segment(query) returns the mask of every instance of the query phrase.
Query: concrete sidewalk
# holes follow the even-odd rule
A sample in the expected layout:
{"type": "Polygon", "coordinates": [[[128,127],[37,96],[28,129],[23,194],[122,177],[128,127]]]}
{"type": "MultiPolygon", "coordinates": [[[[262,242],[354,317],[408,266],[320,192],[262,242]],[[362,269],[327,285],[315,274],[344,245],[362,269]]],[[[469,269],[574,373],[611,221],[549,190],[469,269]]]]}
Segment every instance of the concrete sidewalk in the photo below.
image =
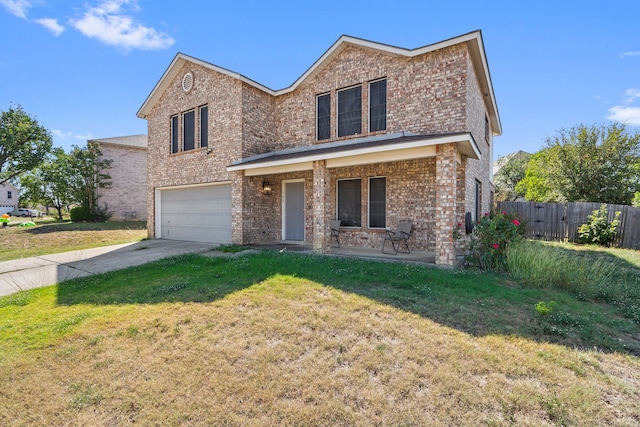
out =
{"type": "Polygon", "coordinates": [[[9,261],[0,262],[0,297],[24,290],[51,285],[70,279],[108,272],[142,264],[172,256],[189,253],[200,253],[207,252],[218,245],[193,242],[177,241],[156,239],[127,244],[102,247],[40,256],[9,261]]]}

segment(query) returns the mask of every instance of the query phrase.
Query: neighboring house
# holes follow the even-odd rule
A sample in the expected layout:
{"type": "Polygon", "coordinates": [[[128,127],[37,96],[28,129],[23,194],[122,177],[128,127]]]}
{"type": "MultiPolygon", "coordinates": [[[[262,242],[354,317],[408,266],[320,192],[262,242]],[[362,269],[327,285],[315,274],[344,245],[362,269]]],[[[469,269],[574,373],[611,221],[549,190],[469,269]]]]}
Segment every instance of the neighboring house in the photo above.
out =
{"type": "Polygon", "coordinates": [[[253,244],[282,241],[305,242],[319,252],[330,251],[330,219],[342,219],[340,242],[344,245],[382,248],[385,228],[395,228],[401,219],[413,220],[412,249],[436,252],[436,263],[450,265],[455,262],[454,225],[464,221],[466,211],[476,217],[489,210],[494,190],[491,180],[493,136],[501,134],[501,126],[480,30],[431,45],[411,50],[342,35],[292,86],[274,91],[244,76],[181,53],[177,54],[136,115],[148,121],[149,148],[148,159],[149,237],[223,243],[253,244]]]}
{"type": "Polygon", "coordinates": [[[9,182],[5,182],[0,185],[0,215],[6,213],[13,211],[18,209],[19,201],[19,189],[9,182]]]}
{"type": "Polygon", "coordinates": [[[109,211],[113,212],[111,219],[116,221],[129,220],[147,220],[147,135],[133,135],[127,136],[88,140],[88,144],[98,144],[102,153],[102,158],[112,160],[111,167],[106,172],[111,176],[111,187],[99,189],[99,205],[106,204],[109,211]]]}

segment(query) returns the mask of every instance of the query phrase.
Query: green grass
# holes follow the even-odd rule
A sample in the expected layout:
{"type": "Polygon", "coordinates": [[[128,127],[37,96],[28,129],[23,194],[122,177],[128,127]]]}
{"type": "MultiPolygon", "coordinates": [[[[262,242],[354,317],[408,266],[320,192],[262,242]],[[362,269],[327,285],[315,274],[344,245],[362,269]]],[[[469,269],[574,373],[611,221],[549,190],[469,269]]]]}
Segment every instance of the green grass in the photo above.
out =
{"type": "Polygon", "coordinates": [[[141,240],[147,237],[146,222],[140,221],[93,223],[80,223],[43,221],[34,227],[20,227],[16,226],[0,227],[0,239],[2,246],[0,253],[0,261],[5,261],[22,258],[75,250],[133,242],[141,240]]]}
{"type": "Polygon", "coordinates": [[[622,315],[640,324],[640,256],[637,251],[601,248],[596,246],[549,243],[534,241],[523,241],[511,247],[508,258],[508,270],[513,278],[525,284],[538,288],[556,288],[565,289],[581,300],[605,303],[617,308],[622,315]]]}
{"type": "Polygon", "coordinates": [[[632,425],[640,423],[640,327],[615,304],[589,298],[564,288],[525,286],[510,276],[306,254],[263,252],[233,258],[211,256],[187,255],[0,298],[0,384],[9,384],[1,390],[0,425],[117,425],[135,422],[144,425],[478,425],[632,425]],[[557,303],[547,315],[541,315],[535,308],[540,301],[557,303]]]}

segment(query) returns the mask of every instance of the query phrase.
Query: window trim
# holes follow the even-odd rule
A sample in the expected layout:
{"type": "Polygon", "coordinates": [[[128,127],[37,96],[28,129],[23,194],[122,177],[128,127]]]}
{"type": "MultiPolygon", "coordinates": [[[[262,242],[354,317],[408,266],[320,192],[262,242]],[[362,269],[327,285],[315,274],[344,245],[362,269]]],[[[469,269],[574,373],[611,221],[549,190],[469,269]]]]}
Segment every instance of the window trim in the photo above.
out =
{"type": "Polygon", "coordinates": [[[388,78],[385,77],[374,80],[368,82],[368,88],[369,92],[368,101],[368,128],[369,132],[373,132],[386,131],[387,129],[387,98],[388,90],[387,79],[388,78]],[[371,130],[372,119],[371,110],[372,106],[371,101],[372,101],[371,92],[371,84],[382,82],[380,81],[385,81],[385,100],[384,105],[385,109],[384,120],[384,128],[375,130],[371,130]]]}
{"type": "Polygon", "coordinates": [[[362,134],[362,91],[363,83],[358,84],[354,85],[340,89],[336,91],[336,137],[338,138],[345,137],[362,134]],[[344,134],[340,135],[340,93],[350,90],[355,90],[353,89],[360,88],[360,97],[359,132],[353,133],[344,134]]]}
{"type": "Polygon", "coordinates": [[[386,229],[387,211],[386,212],[387,202],[387,184],[388,180],[387,176],[372,176],[368,178],[368,196],[367,201],[368,199],[367,212],[367,226],[369,229],[382,230],[386,229]],[[371,181],[374,179],[384,179],[385,184],[384,205],[384,225],[381,227],[377,227],[371,226],[371,193],[372,195],[371,188],[371,181]]]}
{"type": "Polygon", "coordinates": [[[12,199],[12,190],[7,190],[7,199],[12,199]]]}
{"type": "Polygon", "coordinates": [[[341,224],[341,228],[346,228],[357,229],[362,228],[362,177],[354,177],[352,178],[344,178],[336,179],[336,218],[340,219],[340,206],[339,202],[340,198],[339,189],[339,183],[343,181],[359,181],[360,199],[359,206],[359,217],[358,219],[359,225],[349,225],[341,224]]]}

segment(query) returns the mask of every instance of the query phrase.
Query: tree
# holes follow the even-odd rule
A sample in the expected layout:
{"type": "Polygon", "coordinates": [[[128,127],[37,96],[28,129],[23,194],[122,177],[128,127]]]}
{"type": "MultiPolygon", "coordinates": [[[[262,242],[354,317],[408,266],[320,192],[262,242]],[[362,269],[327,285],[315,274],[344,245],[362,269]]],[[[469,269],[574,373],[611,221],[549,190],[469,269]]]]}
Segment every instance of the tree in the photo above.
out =
{"type": "Polygon", "coordinates": [[[9,111],[0,111],[0,184],[31,170],[39,165],[52,148],[52,141],[50,133],[33,118],[24,111],[20,105],[10,106],[9,111]]]}
{"type": "Polygon", "coordinates": [[[562,128],[556,137],[547,139],[545,148],[536,154],[528,164],[524,181],[519,188],[526,188],[526,198],[533,201],[586,202],[596,202],[612,204],[630,204],[636,191],[640,190],[638,171],[640,163],[640,134],[629,130],[626,125],[615,122],[609,125],[576,126],[568,130],[562,128]]]}
{"type": "Polygon", "coordinates": [[[100,206],[98,200],[100,196],[99,190],[103,188],[108,188],[111,186],[110,175],[106,172],[111,166],[112,160],[101,158],[102,154],[98,144],[91,143],[85,148],[81,148],[74,146],[69,156],[70,165],[74,172],[70,184],[72,189],[74,201],[79,204],[86,210],[89,220],[94,221],[106,221],[110,215],[107,205],[100,206]]]}
{"type": "Polygon", "coordinates": [[[516,191],[516,185],[525,178],[525,174],[528,163],[532,155],[523,151],[520,151],[498,159],[498,170],[494,176],[494,181],[496,189],[496,195],[498,200],[507,200],[511,201],[515,200],[519,197],[524,197],[524,193],[516,191]]]}
{"type": "Polygon", "coordinates": [[[62,148],[54,148],[52,153],[39,168],[28,174],[22,175],[20,183],[23,193],[22,198],[29,200],[35,204],[41,204],[47,207],[54,207],[57,211],[58,219],[62,221],[62,209],[68,206],[73,200],[74,195],[72,186],[74,171],[71,166],[70,157],[66,154],[62,148]]]}
{"type": "Polygon", "coordinates": [[[553,203],[562,201],[562,196],[553,188],[548,176],[547,163],[549,162],[550,150],[541,150],[531,156],[527,164],[524,178],[517,183],[515,187],[515,192],[522,195],[527,201],[544,202],[549,202],[553,203]]]}

